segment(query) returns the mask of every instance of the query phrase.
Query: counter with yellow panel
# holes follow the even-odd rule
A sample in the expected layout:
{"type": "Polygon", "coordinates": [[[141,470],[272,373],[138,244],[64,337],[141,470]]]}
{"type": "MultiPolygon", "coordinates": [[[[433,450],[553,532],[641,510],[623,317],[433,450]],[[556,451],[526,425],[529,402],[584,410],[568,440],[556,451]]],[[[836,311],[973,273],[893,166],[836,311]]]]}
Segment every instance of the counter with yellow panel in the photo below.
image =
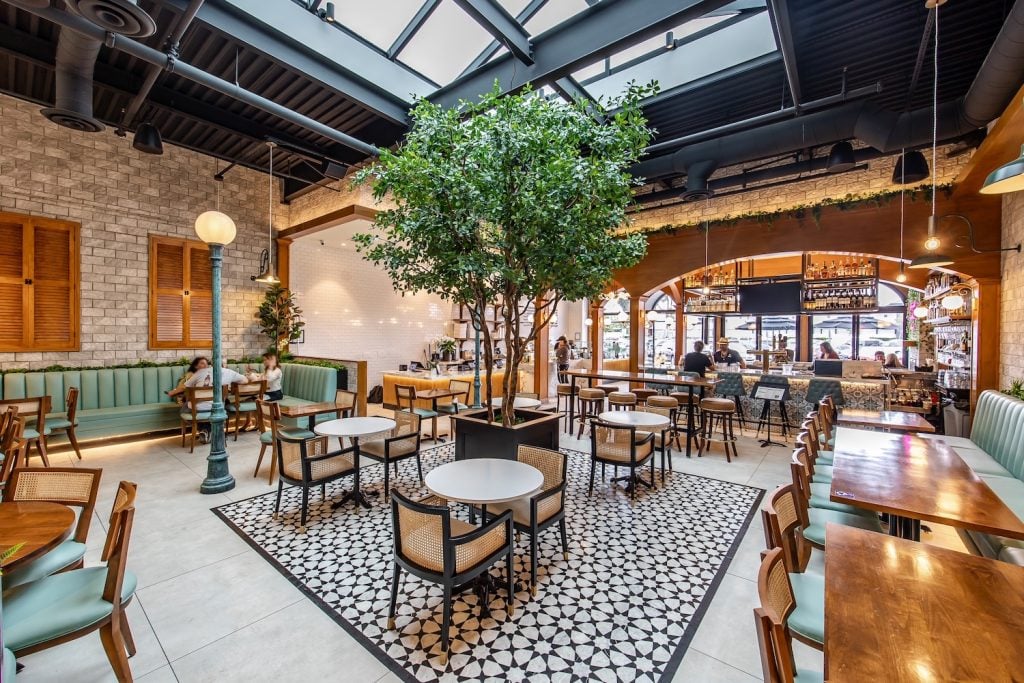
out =
{"type": "MultiPolygon", "coordinates": [[[[394,409],[397,405],[395,385],[409,385],[414,387],[417,393],[433,389],[448,389],[450,381],[455,380],[465,381],[472,385],[474,378],[473,372],[465,373],[442,374],[434,377],[428,372],[392,372],[383,374],[383,399],[384,407],[394,409]]],[[[497,396],[501,394],[504,371],[498,370],[492,373],[492,395],[497,396]]],[[[416,407],[431,409],[432,401],[425,399],[417,401],[416,407]]],[[[486,373],[481,371],[481,393],[486,394],[483,384],[486,380],[486,373]]],[[[438,399],[439,406],[450,402],[450,398],[438,399]]],[[[472,402],[472,390],[470,390],[469,401],[472,402]]]]}

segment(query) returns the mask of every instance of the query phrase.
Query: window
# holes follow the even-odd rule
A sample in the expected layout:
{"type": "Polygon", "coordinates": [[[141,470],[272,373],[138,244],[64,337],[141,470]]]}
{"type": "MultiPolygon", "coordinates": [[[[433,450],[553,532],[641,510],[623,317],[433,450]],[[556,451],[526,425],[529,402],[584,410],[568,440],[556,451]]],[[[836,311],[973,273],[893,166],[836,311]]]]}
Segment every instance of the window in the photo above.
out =
{"type": "Polygon", "coordinates": [[[853,347],[854,316],[846,314],[811,315],[813,348],[811,357],[815,359],[820,357],[820,347],[822,343],[828,342],[842,359],[851,359],[853,347]]]}
{"type": "Polygon", "coordinates": [[[4,323],[0,328],[0,351],[58,351],[77,350],[79,345],[79,259],[78,254],[79,226],[75,223],[0,212],[0,314],[4,323]]]}
{"type": "Polygon", "coordinates": [[[671,367],[675,365],[675,327],[676,323],[675,312],[675,305],[671,298],[661,292],[648,300],[645,365],[659,367],[671,367]]]}
{"type": "Polygon", "coordinates": [[[746,358],[749,352],[757,348],[757,316],[726,316],[724,322],[724,335],[730,339],[730,348],[738,353],[742,358],[746,358]]]}
{"type": "Polygon", "coordinates": [[[706,346],[713,350],[715,339],[715,318],[711,316],[705,316],[690,314],[686,316],[686,324],[683,354],[692,351],[694,342],[699,340],[704,342],[706,346]]]}
{"type": "Polygon", "coordinates": [[[617,359],[628,359],[630,352],[629,319],[629,296],[625,295],[609,299],[603,305],[603,314],[604,327],[603,334],[604,342],[603,357],[608,360],[617,359]]]}
{"type": "Polygon", "coordinates": [[[150,310],[149,319],[149,348],[209,347],[212,343],[212,275],[207,246],[201,242],[180,239],[150,236],[149,275],[150,310]]]}

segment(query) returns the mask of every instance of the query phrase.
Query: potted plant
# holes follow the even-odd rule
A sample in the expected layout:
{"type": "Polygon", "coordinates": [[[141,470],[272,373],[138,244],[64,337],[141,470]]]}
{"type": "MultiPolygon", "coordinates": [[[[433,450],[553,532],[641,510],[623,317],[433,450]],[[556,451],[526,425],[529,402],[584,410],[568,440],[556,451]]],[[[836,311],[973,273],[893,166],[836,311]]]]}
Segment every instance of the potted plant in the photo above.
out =
{"type": "Polygon", "coordinates": [[[447,110],[421,98],[411,112],[412,128],[397,151],[383,150],[378,162],[356,173],[356,184],[372,182],[375,199],[390,199],[395,207],[378,212],[375,222],[378,231],[354,236],[363,257],[385,269],[398,292],[427,292],[464,306],[482,339],[486,410],[464,412],[455,417],[457,457],[473,455],[472,436],[484,434],[477,443],[481,455],[500,456],[492,447],[502,443],[504,454],[514,458],[517,440],[557,448],[558,415],[511,408],[518,389],[518,370],[526,350],[549,323],[559,303],[597,297],[610,281],[614,270],[635,265],[645,254],[646,240],[640,235],[620,235],[636,180],[627,171],[641,155],[651,136],[638,102],[657,90],[655,84],[629,87],[620,99],[608,104],[548,99],[529,89],[505,96],[496,88],[478,100],[447,110]],[[490,408],[496,342],[504,350],[503,411],[490,408]],[[496,325],[488,325],[489,306],[496,325]]]}
{"type": "Polygon", "coordinates": [[[455,354],[457,343],[454,338],[447,336],[441,335],[434,340],[434,344],[443,361],[453,361],[455,358],[455,354]]]}
{"type": "Polygon", "coordinates": [[[270,338],[271,342],[268,348],[268,352],[272,352],[280,357],[287,352],[287,345],[291,342],[297,341],[301,336],[304,323],[301,318],[301,310],[295,302],[293,293],[279,283],[274,283],[268,287],[264,299],[259,308],[256,315],[262,333],[270,338]]]}

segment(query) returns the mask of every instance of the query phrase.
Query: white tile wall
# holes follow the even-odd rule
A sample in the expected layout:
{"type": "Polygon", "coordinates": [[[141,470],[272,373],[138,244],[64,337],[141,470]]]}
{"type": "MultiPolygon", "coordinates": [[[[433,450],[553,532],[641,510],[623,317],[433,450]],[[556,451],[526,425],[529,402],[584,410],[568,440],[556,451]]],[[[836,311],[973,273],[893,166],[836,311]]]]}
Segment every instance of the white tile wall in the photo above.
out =
{"type": "Polygon", "coordinates": [[[427,341],[442,333],[445,321],[450,319],[451,305],[437,297],[423,294],[401,296],[394,291],[386,273],[363,259],[351,246],[344,248],[320,246],[318,239],[307,238],[294,241],[290,254],[290,283],[306,322],[304,343],[291,346],[297,355],[344,359],[366,359],[368,363],[368,380],[370,385],[381,384],[381,374],[415,359],[422,361],[427,341]]]}

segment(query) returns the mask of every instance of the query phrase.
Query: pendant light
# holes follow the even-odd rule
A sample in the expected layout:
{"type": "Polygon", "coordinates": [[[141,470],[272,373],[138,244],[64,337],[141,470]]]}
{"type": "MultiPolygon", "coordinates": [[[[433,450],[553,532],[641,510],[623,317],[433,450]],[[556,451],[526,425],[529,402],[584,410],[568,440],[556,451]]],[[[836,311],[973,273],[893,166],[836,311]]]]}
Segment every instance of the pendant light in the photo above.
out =
{"type": "Polygon", "coordinates": [[[928,308],[924,306],[918,305],[913,312],[914,317],[920,320],[926,319],[929,315],[929,311],[928,308]]]}
{"type": "Polygon", "coordinates": [[[236,235],[236,227],[234,221],[227,215],[220,211],[220,182],[215,174],[214,177],[218,183],[216,187],[216,201],[215,210],[209,210],[202,213],[198,216],[194,224],[194,228],[200,239],[208,244],[226,245],[231,243],[236,235]]]}
{"type": "Polygon", "coordinates": [[[980,190],[981,194],[1000,194],[1020,191],[1024,190],[1024,146],[1022,146],[1021,154],[1018,158],[999,167],[989,174],[980,190]]]}
{"type": "Polygon", "coordinates": [[[959,309],[964,306],[964,299],[959,293],[954,292],[944,297],[940,302],[942,307],[948,311],[959,309]]]}
{"type": "MultiPolygon", "coordinates": [[[[929,216],[927,238],[924,243],[925,250],[929,252],[937,252],[941,245],[937,232],[937,131],[938,56],[939,44],[939,5],[943,4],[944,0],[930,0],[925,4],[935,12],[934,18],[935,34],[933,61],[933,101],[932,174],[931,216],[929,216]]],[[[908,267],[918,269],[928,269],[946,266],[953,264],[953,259],[945,255],[937,253],[931,253],[916,257],[908,267]]]]}
{"type": "Polygon", "coordinates": [[[904,235],[905,213],[905,193],[904,189],[905,179],[905,169],[903,164],[899,164],[901,189],[900,194],[900,240],[899,269],[896,279],[901,284],[907,282],[907,276],[905,272],[904,256],[904,235]]]}
{"type": "Polygon", "coordinates": [[[268,194],[268,247],[261,252],[260,259],[261,274],[253,279],[257,282],[270,285],[277,284],[281,281],[276,276],[273,264],[273,199],[274,191],[273,160],[274,150],[276,143],[268,140],[267,144],[269,151],[268,194]]]}

